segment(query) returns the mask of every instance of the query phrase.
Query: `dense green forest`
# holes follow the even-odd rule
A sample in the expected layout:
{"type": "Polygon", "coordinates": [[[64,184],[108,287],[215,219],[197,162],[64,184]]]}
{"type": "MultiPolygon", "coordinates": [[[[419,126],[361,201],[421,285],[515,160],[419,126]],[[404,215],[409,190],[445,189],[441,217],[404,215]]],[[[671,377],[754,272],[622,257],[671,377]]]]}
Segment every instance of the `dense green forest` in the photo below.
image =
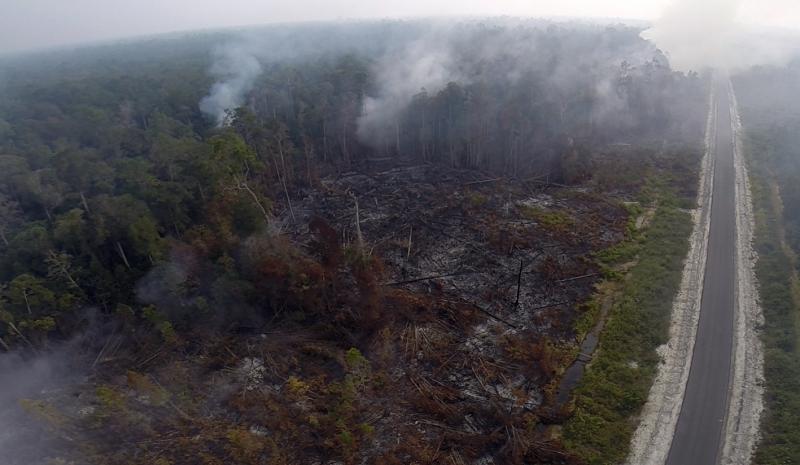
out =
{"type": "MultiPolygon", "coordinates": [[[[56,427],[62,450],[65,435],[81,443],[78,451],[97,463],[190,463],[290,463],[332,457],[347,463],[438,463],[494,456],[511,463],[581,463],[582,458],[563,446],[558,428],[570,412],[552,403],[558,376],[576,355],[579,320],[592,293],[596,281],[622,272],[603,268],[591,257],[633,234],[631,201],[661,201],[649,191],[656,176],[662,191],[690,202],[705,114],[707,80],[671,70],[665,57],[632,28],[499,20],[456,23],[398,22],[282,26],[242,31],[169,36],[0,59],[0,350],[38,354],[76,342],[90,359],[91,413],[70,415],[34,400],[26,408],[56,427]],[[450,373],[457,351],[446,357],[444,348],[484,346],[474,327],[491,322],[491,349],[500,354],[450,373]],[[441,244],[478,258],[466,268],[430,268],[452,259],[432,253],[441,244]],[[497,269],[498,282],[446,280],[497,269]],[[492,400],[478,402],[460,392],[493,385],[492,400]],[[380,403],[397,404],[403,413],[375,413],[380,403]],[[422,422],[437,433],[401,428],[422,422]],[[239,391],[232,390],[219,376],[237,378],[239,391]],[[172,447],[152,446],[161,434],[172,447]],[[273,379],[256,390],[253,380],[273,379]],[[253,425],[268,422],[267,433],[253,425]]],[[[634,414],[643,398],[625,406],[624,415],[634,414]]],[[[668,238],[681,250],[682,230],[668,238]]]]}

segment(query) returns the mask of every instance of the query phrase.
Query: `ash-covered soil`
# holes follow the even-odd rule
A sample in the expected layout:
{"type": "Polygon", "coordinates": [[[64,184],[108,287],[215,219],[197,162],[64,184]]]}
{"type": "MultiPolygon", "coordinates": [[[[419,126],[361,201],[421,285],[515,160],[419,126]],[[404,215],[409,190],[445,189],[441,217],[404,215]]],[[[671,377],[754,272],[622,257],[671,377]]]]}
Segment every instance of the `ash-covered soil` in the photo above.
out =
{"type": "Polygon", "coordinates": [[[343,242],[357,243],[360,228],[364,249],[380,258],[385,268],[384,285],[428,295],[454,298],[479,308],[494,322],[513,330],[526,330],[547,333],[558,339],[570,339],[575,315],[574,303],[585,299],[598,275],[590,255],[622,240],[627,213],[622,208],[587,188],[562,188],[547,184],[543,179],[516,182],[484,176],[476,172],[450,170],[432,166],[413,166],[397,168],[374,174],[351,173],[323,182],[324,189],[313,193],[294,206],[300,227],[292,229],[292,235],[301,244],[312,240],[308,225],[317,218],[341,233],[343,242]]]}

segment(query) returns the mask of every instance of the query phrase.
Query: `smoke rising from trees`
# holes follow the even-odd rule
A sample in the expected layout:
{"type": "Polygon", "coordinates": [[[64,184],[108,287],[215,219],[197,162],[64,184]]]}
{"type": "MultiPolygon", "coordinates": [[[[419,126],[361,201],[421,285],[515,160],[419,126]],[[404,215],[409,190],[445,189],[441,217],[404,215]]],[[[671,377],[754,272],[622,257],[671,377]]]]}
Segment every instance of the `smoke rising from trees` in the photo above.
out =
{"type": "MultiPolygon", "coordinates": [[[[417,132],[447,133],[451,141],[449,150],[458,150],[457,135],[475,121],[456,121],[459,105],[476,105],[473,115],[494,115],[505,119],[516,105],[534,105],[536,113],[549,114],[554,126],[563,125],[560,130],[574,134],[585,134],[587,130],[615,134],[647,126],[645,113],[669,115],[667,100],[656,87],[645,92],[630,85],[639,80],[669,79],[668,65],[662,54],[649,42],[636,38],[634,28],[508,19],[481,21],[454,21],[448,24],[429,24],[430,30],[416,38],[391,47],[372,61],[373,86],[365,97],[358,123],[358,135],[361,142],[381,152],[402,152],[401,139],[414,139],[417,132]],[[437,113],[435,101],[447,101],[445,114],[437,113]],[[433,127],[414,129],[427,118],[433,127]],[[582,128],[567,127],[581,120],[582,128]],[[575,117],[576,112],[585,114],[586,118],[575,117]]],[[[540,145],[542,132],[529,132],[525,119],[518,119],[510,125],[508,137],[512,139],[527,134],[529,147],[540,145]]],[[[416,150],[426,150],[421,144],[416,150]]]]}
{"type": "Polygon", "coordinates": [[[451,47],[453,37],[445,31],[430,31],[425,36],[413,41],[400,49],[386,54],[377,60],[374,67],[378,89],[376,95],[365,97],[363,112],[358,121],[358,134],[362,141],[369,142],[377,131],[384,130],[383,126],[400,124],[396,120],[414,95],[424,90],[428,92],[437,92],[450,82],[465,79],[458,71],[451,47]]]}
{"type": "Polygon", "coordinates": [[[220,80],[212,86],[209,94],[200,103],[200,110],[215,120],[218,125],[224,125],[227,110],[238,108],[244,103],[246,94],[251,90],[262,70],[259,60],[249,52],[244,45],[231,45],[215,50],[215,63],[209,72],[220,80]]]}

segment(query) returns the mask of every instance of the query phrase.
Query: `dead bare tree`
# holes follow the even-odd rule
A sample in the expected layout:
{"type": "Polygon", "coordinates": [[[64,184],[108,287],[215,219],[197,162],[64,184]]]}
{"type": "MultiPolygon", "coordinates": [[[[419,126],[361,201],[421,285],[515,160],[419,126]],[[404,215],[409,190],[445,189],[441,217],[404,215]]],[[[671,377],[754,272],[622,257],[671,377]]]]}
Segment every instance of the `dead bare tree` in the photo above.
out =
{"type": "Polygon", "coordinates": [[[46,261],[48,265],[48,274],[55,277],[59,277],[67,281],[68,284],[72,287],[80,290],[80,287],[72,274],[70,267],[70,256],[65,253],[59,253],[53,250],[49,250],[46,261]]]}
{"type": "Polygon", "coordinates": [[[272,225],[272,218],[271,216],[258,196],[249,185],[247,181],[246,176],[242,178],[235,176],[233,177],[234,183],[233,188],[248,193],[256,206],[258,207],[262,214],[268,227],[272,225]]]}
{"type": "Polygon", "coordinates": [[[122,245],[119,241],[116,242],[117,250],[117,251],[119,255],[123,261],[126,267],[130,270],[132,269],[125,252],[122,245]]]}
{"type": "Polygon", "coordinates": [[[408,261],[410,257],[411,251],[412,243],[413,225],[411,225],[408,238],[407,244],[407,248],[406,261],[408,261]]]}
{"type": "MultiPolygon", "coordinates": [[[[25,337],[23,333],[17,327],[12,320],[5,320],[6,323],[13,332],[17,334],[18,337],[30,347],[34,347],[30,340],[25,337]]],[[[7,347],[4,342],[4,344],[3,345],[7,347]]]]}
{"type": "Polygon", "coordinates": [[[363,250],[364,243],[363,236],[360,223],[360,215],[358,199],[353,193],[349,194],[353,197],[355,205],[355,223],[359,250],[363,250]]]}

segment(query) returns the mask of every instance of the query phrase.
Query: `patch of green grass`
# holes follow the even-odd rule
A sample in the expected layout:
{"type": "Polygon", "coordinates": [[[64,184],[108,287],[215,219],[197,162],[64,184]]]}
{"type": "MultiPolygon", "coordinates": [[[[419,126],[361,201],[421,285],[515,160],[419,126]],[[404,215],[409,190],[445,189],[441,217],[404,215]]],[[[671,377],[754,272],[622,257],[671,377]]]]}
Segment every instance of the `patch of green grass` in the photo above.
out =
{"type": "MultiPolygon", "coordinates": [[[[628,452],[628,445],[636,426],[632,419],[644,405],[657,370],[659,359],[655,349],[667,341],[673,299],[680,285],[684,258],[688,249],[688,238],[692,229],[691,215],[681,209],[685,203],[666,186],[655,181],[647,191],[648,200],[653,199],[658,206],[652,222],[645,232],[631,235],[629,239],[599,255],[598,260],[608,272],[617,265],[637,259],[620,283],[620,292],[612,307],[595,356],[575,392],[574,414],[564,425],[564,442],[568,449],[589,464],[604,465],[623,462],[628,452]]],[[[622,276],[612,275],[612,279],[622,276]]]]}
{"type": "Polygon", "coordinates": [[[574,224],[573,219],[567,214],[561,211],[549,210],[534,206],[521,206],[520,208],[522,216],[531,220],[533,220],[547,228],[556,229],[564,229],[574,224]]]}
{"type": "Polygon", "coordinates": [[[575,324],[576,336],[579,341],[582,341],[596,325],[601,315],[601,295],[597,295],[587,303],[581,306],[581,314],[575,324]]]}
{"type": "Polygon", "coordinates": [[[595,255],[596,262],[598,263],[605,278],[611,280],[621,279],[624,274],[620,269],[621,266],[636,259],[642,248],[643,244],[640,235],[629,236],[628,239],[614,246],[600,252],[595,255]]]}

